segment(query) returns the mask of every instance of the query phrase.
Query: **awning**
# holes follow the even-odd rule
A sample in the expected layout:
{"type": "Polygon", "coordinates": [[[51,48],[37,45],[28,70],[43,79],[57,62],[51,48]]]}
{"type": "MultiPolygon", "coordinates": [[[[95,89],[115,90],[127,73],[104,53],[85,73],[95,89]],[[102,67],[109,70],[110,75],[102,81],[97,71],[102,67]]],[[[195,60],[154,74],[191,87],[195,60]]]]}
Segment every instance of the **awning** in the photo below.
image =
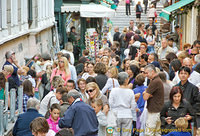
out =
{"type": "Polygon", "coordinates": [[[63,6],[61,6],[61,10],[62,14],[64,12],[80,12],[80,5],[82,4],[63,4],[63,6]]]}
{"type": "Polygon", "coordinates": [[[97,18],[106,17],[113,17],[115,14],[115,10],[113,10],[107,7],[100,4],[97,4],[92,3],[88,4],[82,4],[80,7],[80,16],[83,17],[97,18]]]}
{"type": "Polygon", "coordinates": [[[172,11],[173,11],[182,7],[190,3],[196,1],[194,0],[182,0],[178,2],[173,4],[172,5],[167,7],[162,10],[164,12],[170,15],[172,11]]]}
{"type": "Polygon", "coordinates": [[[159,16],[163,18],[168,21],[169,21],[169,16],[171,13],[172,12],[182,7],[195,1],[196,0],[182,0],[178,2],[173,4],[172,5],[167,7],[163,9],[162,10],[162,11],[159,16]]]}
{"type": "Polygon", "coordinates": [[[164,13],[166,12],[162,12],[158,15],[164,19],[164,20],[169,21],[169,14],[164,13]]]}

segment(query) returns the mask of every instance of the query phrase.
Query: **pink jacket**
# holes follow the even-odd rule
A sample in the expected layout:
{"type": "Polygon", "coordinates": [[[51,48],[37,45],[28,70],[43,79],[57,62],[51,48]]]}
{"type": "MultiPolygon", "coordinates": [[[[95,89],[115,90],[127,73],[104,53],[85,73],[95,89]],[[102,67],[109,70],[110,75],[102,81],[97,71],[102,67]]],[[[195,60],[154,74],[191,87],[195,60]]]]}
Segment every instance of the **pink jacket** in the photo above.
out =
{"type": "Polygon", "coordinates": [[[67,82],[70,78],[71,80],[71,73],[69,73],[66,77],[65,72],[61,72],[58,68],[54,68],[56,69],[53,69],[51,76],[50,82],[51,80],[52,82],[53,77],[56,76],[61,76],[64,81],[65,81],[64,85],[66,85],[67,82]]]}
{"type": "Polygon", "coordinates": [[[49,119],[47,119],[48,125],[49,123],[49,128],[55,132],[57,133],[60,129],[58,125],[58,123],[60,119],[59,117],[58,119],[55,123],[52,119],[50,115],[49,119]]]}

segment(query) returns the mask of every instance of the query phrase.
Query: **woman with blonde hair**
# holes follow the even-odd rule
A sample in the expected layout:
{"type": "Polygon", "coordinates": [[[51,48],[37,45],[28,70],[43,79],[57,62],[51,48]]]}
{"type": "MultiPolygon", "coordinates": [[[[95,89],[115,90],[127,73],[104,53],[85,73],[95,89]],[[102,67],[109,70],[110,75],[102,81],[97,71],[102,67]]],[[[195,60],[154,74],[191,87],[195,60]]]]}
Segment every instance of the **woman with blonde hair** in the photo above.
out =
{"type": "Polygon", "coordinates": [[[108,66],[109,68],[109,58],[107,56],[103,56],[101,59],[101,62],[105,64],[107,68],[108,66]]]}
{"type": "Polygon", "coordinates": [[[61,76],[64,81],[65,81],[64,85],[66,85],[67,82],[70,78],[71,80],[71,73],[70,72],[67,58],[63,57],[61,57],[58,62],[58,67],[54,69],[53,70],[53,71],[51,75],[51,82],[54,76],[61,76]]]}
{"type": "Polygon", "coordinates": [[[101,99],[103,103],[103,107],[106,107],[106,104],[108,107],[107,103],[108,105],[107,97],[101,93],[99,88],[97,84],[95,82],[91,82],[87,84],[86,87],[86,92],[89,96],[89,98],[87,102],[88,104],[92,104],[90,103],[95,99],[101,99]]]}
{"type": "Polygon", "coordinates": [[[118,69],[114,66],[111,67],[110,66],[107,72],[107,76],[109,77],[103,89],[102,88],[102,93],[107,95],[108,98],[109,96],[109,94],[112,88],[119,87],[119,84],[117,79],[118,75],[118,69]]]}

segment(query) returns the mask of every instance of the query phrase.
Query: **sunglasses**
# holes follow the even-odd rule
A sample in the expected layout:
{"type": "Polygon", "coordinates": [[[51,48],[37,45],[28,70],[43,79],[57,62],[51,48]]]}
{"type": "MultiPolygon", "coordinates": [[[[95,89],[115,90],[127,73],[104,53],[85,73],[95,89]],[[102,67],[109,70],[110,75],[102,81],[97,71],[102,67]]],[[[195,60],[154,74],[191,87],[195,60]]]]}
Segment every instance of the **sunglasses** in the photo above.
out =
{"type": "Polygon", "coordinates": [[[64,61],[57,61],[60,63],[64,63],[64,61]]]}
{"type": "Polygon", "coordinates": [[[191,53],[190,55],[193,56],[198,54],[195,54],[191,53]]]}
{"type": "Polygon", "coordinates": [[[88,92],[92,93],[95,89],[89,89],[91,90],[86,90],[86,93],[90,93],[88,92]]]}

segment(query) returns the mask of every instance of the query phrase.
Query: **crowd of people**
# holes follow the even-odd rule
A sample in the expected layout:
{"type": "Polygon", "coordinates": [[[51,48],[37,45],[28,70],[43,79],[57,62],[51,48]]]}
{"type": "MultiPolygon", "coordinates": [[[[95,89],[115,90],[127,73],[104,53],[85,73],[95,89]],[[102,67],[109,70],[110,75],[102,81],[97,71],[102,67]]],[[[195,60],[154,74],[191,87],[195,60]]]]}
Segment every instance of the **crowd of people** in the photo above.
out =
{"type": "Polygon", "coordinates": [[[108,135],[119,136],[145,136],[176,135],[186,136],[195,135],[200,135],[199,112],[200,97],[199,93],[200,89],[200,41],[196,40],[192,45],[185,43],[182,51],[174,40],[173,36],[169,35],[161,40],[161,46],[156,48],[157,30],[152,17],[147,25],[140,23],[136,27],[132,19],[128,28],[125,27],[122,33],[119,32],[119,28],[115,27],[114,41],[105,41],[109,45],[100,49],[95,58],[91,58],[88,49],[83,50],[82,55],[78,61],[74,58],[72,42],[67,43],[65,48],[56,54],[56,58],[52,58],[48,53],[37,54],[24,66],[20,66],[13,51],[7,51],[5,55],[6,61],[0,73],[0,99],[5,100],[5,82],[9,82],[9,91],[13,88],[17,89],[21,84],[23,87],[23,113],[19,115],[17,120],[13,129],[13,136],[41,136],[45,135],[50,136],[69,136],[73,135],[78,136],[104,136],[108,135]]]}

